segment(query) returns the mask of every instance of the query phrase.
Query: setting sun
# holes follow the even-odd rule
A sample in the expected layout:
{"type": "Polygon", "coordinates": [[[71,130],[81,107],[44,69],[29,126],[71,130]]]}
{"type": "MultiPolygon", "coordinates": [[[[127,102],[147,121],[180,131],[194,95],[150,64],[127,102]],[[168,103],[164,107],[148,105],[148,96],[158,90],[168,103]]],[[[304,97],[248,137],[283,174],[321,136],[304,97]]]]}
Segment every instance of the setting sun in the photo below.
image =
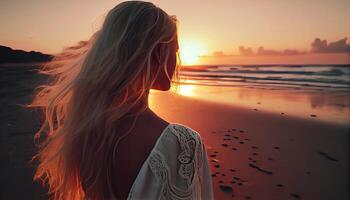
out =
{"type": "Polygon", "coordinates": [[[181,43],[180,44],[180,55],[181,61],[183,65],[193,65],[197,63],[199,56],[203,53],[203,49],[200,45],[199,43],[192,41],[185,41],[181,43]]]}

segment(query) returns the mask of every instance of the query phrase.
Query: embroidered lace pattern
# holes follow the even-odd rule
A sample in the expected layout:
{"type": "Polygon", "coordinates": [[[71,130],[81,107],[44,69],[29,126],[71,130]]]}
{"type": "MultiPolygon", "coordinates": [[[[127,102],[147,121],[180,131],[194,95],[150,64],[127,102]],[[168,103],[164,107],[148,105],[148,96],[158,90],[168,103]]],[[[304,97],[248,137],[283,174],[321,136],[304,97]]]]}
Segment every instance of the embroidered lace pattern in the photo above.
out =
{"type": "Polygon", "coordinates": [[[172,132],[177,138],[181,148],[181,151],[177,158],[177,159],[180,164],[178,171],[179,175],[186,180],[187,186],[187,190],[181,189],[172,184],[170,172],[169,167],[166,163],[162,153],[158,151],[154,151],[154,154],[150,155],[149,165],[152,171],[155,175],[158,180],[162,185],[162,199],[192,199],[192,185],[194,177],[200,169],[201,163],[203,158],[201,158],[202,154],[201,141],[199,137],[196,133],[189,129],[183,126],[174,124],[171,130],[172,132]]]}

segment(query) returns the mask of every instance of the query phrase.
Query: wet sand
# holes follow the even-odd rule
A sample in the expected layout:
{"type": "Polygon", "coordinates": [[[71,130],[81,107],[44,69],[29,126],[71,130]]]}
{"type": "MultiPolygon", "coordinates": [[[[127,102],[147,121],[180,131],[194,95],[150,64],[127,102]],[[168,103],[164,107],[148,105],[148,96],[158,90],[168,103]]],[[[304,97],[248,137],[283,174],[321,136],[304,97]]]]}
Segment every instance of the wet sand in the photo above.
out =
{"type": "Polygon", "coordinates": [[[326,123],[311,119],[291,117],[286,114],[278,114],[259,111],[242,107],[213,103],[164,92],[154,91],[151,95],[150,106],[162,117],[171,122],[176,122],[188,125],[200,133],[207,147],[212,174],[215,199],[326,199],[349,199],[349,148],[350,126],[326,123]]]}
{"type": "MultiPolygon", "coordinates": [[[[349,139],[350,127],[320,122],[312,119],[308,120],[291,117],[286,114],[281,115],[235,106],[231,106],[199,100],[165,92],[152,91],[150,101],[150,107],[162,117],[171,122],[182,123],[191,127],[200,133],[207,147],[213,178],[213,185],[216,199],[335,199],[340,200],[349,198],[349,139]]],[[[34,152],[33,134],[38,127],[39,120],[37,113],[23,109],[18,104],[28,103],[31,98],[32,89],[47,79],[30,71],[31,67],[1,67],[0,71],[1,133],[1,170],[1,184],[0,199],[46,199],[45,190],[37,183],[32,182],[33,168],[27,164],[34,152]]]]}

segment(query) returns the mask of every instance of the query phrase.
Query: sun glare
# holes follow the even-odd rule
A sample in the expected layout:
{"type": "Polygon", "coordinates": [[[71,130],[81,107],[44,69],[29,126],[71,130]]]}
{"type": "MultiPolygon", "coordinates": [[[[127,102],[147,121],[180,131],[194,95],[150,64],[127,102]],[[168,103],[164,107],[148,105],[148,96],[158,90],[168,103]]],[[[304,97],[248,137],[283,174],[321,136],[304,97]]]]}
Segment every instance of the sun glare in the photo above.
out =
{"type": "Polygon", "coordinates": [[[202,50],[201,46],[197,43],[193,41],[185,41],[180,44],[180,55],[181,61],[183,65],[192,65],[197,64],[198,59],[201,54],[202,54],[202,50]]]}

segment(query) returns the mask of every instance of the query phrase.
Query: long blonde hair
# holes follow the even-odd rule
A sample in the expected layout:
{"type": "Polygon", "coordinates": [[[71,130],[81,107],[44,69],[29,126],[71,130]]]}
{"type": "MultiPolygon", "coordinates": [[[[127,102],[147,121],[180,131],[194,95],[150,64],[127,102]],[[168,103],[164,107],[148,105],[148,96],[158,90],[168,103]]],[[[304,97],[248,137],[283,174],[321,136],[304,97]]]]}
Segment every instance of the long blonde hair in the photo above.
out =
{"type": "MultiPolygon", "coordinates": [[[[80,42],[76,45],[66,48],[60,53],[55,55],[52,61],[40,67],[39,73],[48,75],[49,82],[38,87],[35,93],[33,101],[25,107],[30,108],[40,108],[44,116],[44,120],[40,128],[35,134],[34,141],[38,144],[39,152],[31,159],[39,161],[33,178],[48,184],[51,199],[116,199],[112,186],[111,170],[116,162],[115,157],[116,149],[120,139],[126,135],[119,132],[117,126],[139,102],[146,100],[150,89],[162,67],[172,83],[178,83],[178,65],[176,66],[173,77],[169,77],[167,65],[169,57],[173,50],[169,45],[177,40],[177,21],[175,16],[171,16],[150,2],[134,1],[128,1],[119,4],[108,12],[101,28],[93,34],[89,40],[80,42]],[[155,76],[151,76],[151,68],[156,67],[153,62],[155,47],[160,44],[159,67],[155,76]]],[[[147,107],[142,107],[137,113],[144,111],[147,107]]],[[[177,53],[177,62],[179,58],[177,53]]]]}

